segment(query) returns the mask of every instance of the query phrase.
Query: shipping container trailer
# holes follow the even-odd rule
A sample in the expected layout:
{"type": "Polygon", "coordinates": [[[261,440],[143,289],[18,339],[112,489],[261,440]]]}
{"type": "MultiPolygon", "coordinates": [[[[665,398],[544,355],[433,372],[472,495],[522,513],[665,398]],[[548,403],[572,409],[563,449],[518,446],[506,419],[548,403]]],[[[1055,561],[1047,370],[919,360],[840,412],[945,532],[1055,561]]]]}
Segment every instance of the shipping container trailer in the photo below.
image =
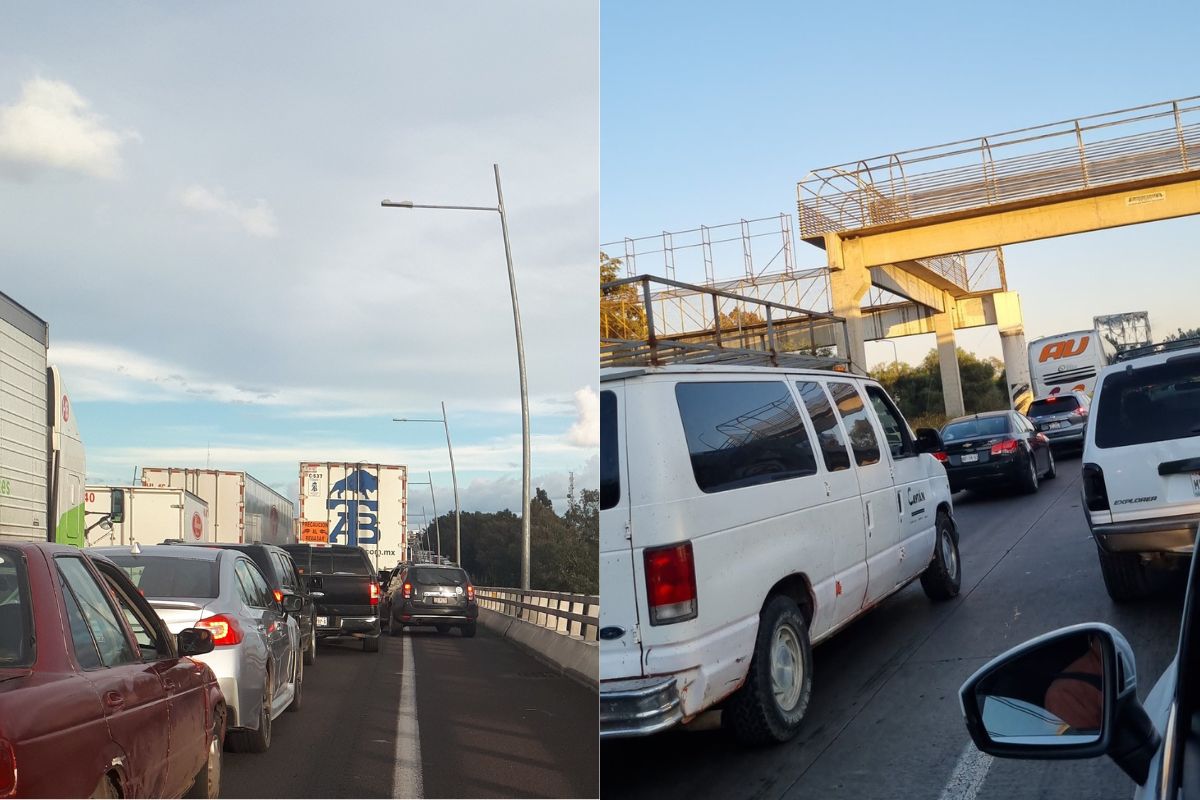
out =
{"type": "Polygon", "coordinates": [[[360,545],[369,555],[377,571],[389,570],[405,559],[407,522],[407,466],[356,462],[300,462],[299,521],[299,541],[317,544],[360,545]]]}
{"type": "Polygon", "coordinates": [[[86,540],[89,546],[106,546],[130,544],[135,541],[145,544],[158,544],[169,538],[189,542],[215,542],[209,522],[209,504],[198,496],[184,489],[136,486],[111,486],[89,485],[85,487],[85,508],[89,524],[98,517],[108,516],[112,507],[112,497],[115,492],[122,494],[124,518],[121,522],[91,527],[86,540]]]}
{"type": "Polygon", "coordinates": [[[295,506],[290,500],[246,472],[207,469],[146,467],[141,470],[141,482],[143,486],[185,489],[207,502],[213,541],[233,543],[259,542],[278,545],[295,543],[295,506]]]}

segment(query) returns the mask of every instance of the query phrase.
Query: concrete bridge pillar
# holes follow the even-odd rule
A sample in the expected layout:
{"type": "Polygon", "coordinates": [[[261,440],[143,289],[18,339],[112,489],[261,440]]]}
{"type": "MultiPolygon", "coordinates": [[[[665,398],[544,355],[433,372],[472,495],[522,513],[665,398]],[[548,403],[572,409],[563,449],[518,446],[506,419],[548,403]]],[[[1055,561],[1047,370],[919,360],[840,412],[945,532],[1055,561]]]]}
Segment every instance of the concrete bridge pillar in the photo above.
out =
{"type": "Polygon", "coordinates": [[[956,349],[956,341],[954,329],[954,317],[956,306],[953,296],[944,291],[944,311],[933,316],[946,414],[952,418],[966,414],[956,349]]]}
{"type": "Polygon", "coordinates": [[[852,372],[865,375],[867,369],[861,303],[870,286],[870,274],[863,260],[861,248],[856,240],[844,240],[835,233],[825,234],[826,249],[830,270],[830,288],[832,313],[846,320],[845,347],[840,354],[849,359],[852,372]]]}
{"type": "Polygon", "coordinates": [[[1023,411],[1033,399],[1027,349],[1019,298],[1017,292],[1002,292],[992,295],[1001,345],[1009,393],[1010,407],[1023,411]]]}

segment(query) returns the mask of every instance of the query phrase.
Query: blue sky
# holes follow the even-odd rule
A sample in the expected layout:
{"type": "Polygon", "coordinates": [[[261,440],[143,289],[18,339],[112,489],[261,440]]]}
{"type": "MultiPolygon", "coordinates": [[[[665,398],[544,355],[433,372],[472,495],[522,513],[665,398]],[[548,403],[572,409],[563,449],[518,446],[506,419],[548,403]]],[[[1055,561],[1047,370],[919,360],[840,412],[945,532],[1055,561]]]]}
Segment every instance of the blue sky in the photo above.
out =
{"type": "MultiPolygon", "coordinates": [[[[278,1],[252,4],[8,3],[0,40],[0,289],[50,322],[51,360],[60,366],[84,438],[91,482],[128,482],[136,466],[206,466],[246,470],[294,498],[300,460],[360,460],[407,464],[415,481],[432,471],[440,510],[452,508],[449,466],[440,425],[391,423],[392,416],[437,417],[446,401],[465,509],[519,508],[521,454],[519,400],[511,309],[499,222],[496,214],[382,209],[383,198],[438,204],[495,205],[494,161],[501,165],[525,333],[532,413],[533,477],[561,504],[572,471],[583,488],[597,484],[595,242],[598,211],[598,5],[534,0],[451,9],[416,3],[337,6],[278,1]]],[[[412,512],[432,506],[425,487],[414,487],[412,512]]]]}
{"type": "MultiPolygon", "coordinates": [[[[896,152],[1200,94],[1200,51],[1194,41],[1200,26],[1200,3],[1174,2],[1153,4],[1020,2],[985,5],[956,2],[819,4],[782,2],[730,3],[604,2],[601,15],[601,243],[785,213],[794,215],[796,183],[813,169],[896,152]]],[[[1020,293],[1028,338],[1087,327],[1097,314],[1146,310],[1157,334],[1200,325],[1194,301],[1200,290],[1195,254],[1200,218],[1194,217],[1006,247],[1005,258],[1009,288],[1020,293]]],[[[998,337],[993,327],[960,331],[959,345],[983,354],[1000,356],[998,337]]],[[[935,345],[931,335],[898,340],[899,358],[917,360],[935,345]]],[[[823,266],[824,251],[799,242],[797,267],[823,266]]],[[[743,266],[736,257],[716,264],[718,277],[738,278],[743,266]]],[[[869,364],[892,360],[891,346],[868,344],[869,364]]]]}

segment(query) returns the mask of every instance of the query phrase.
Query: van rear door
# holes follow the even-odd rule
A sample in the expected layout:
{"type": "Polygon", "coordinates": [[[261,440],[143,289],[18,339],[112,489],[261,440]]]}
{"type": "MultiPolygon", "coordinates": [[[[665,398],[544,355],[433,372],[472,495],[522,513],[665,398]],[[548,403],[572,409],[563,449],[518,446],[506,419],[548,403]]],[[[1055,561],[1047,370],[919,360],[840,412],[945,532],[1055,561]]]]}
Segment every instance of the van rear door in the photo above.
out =
{"type": "Polygon", "coordinates": [[[600,614],[600,676],[602,680],[642,676],[642,657],[638,611],[640,604],[636,584],[630,523],[629,476],[626,453],[625,396],[624,382],[614,381],[603,385],[600,394],[601,425],[600,540],[601,607],[600,614]]]}

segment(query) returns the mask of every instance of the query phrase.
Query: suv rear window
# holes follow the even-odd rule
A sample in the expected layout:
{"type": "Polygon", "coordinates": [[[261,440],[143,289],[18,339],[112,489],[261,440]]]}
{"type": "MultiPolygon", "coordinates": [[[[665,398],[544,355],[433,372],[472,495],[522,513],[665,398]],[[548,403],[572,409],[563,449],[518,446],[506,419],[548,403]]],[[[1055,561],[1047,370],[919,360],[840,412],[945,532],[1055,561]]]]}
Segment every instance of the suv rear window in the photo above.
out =
{"type": "Polygon", "coordinates": [[[203,560],[191,558],[156,556],[108,555],[109,559],[120,566],[143,595],[149,598],[216,598],[218,594],[218,572],[216,560],[203,560]]]}
{"type": "Polygon", "coordinates": [[[1079,408],[1080,404],[1077,398],[1071,395],[1067,395],[1060,397],[1046,398],[1037,400],[1031,403],[1026,416],[1032,419],[1044,416],[1071,412],[1079,408]]]}
{"type": "Polygon", "coordinates": [[[701,491],[712,493],[816,474],[815,454],[797,407],[787,385],[782,382],[746,382],[680,383],[676,385],[676,398],[683,424],[695,479],[701,491]]]}
{"type": "Polygon", "coordinates": [[[17,551],[0,548],[0,668],[32,665],[33,661],[31,605],[27,581],[20,555],[17,551]]]}
{"type": "Polygon", "coordinates": [[[411,571],[409,578],[412,582],[423,585],[465,586],[468,581],[464,571],[456,569],[442,569],[423,567],[417,567],[411,571]]]}
{"type": "Polygon", "coordinates": [[[1101,448],[1119,447],[1161,441],[1200,436],[1200,355],[1176,356],[1165,363],[1129,370],[1125,369],[1111,373],[1103,380],[1096,418],[1096,445],[1101,448]]]}
{"type": "Polygon", "coordinates": [[[619,469],[617,405],[615,393],[611,391],[602,391],[600,397],[600,427],[601,437],[600,460],[601,473],[600,482],[600,510],[611,508],[617,505],[620,499],[620,478],[619,469]]]}

